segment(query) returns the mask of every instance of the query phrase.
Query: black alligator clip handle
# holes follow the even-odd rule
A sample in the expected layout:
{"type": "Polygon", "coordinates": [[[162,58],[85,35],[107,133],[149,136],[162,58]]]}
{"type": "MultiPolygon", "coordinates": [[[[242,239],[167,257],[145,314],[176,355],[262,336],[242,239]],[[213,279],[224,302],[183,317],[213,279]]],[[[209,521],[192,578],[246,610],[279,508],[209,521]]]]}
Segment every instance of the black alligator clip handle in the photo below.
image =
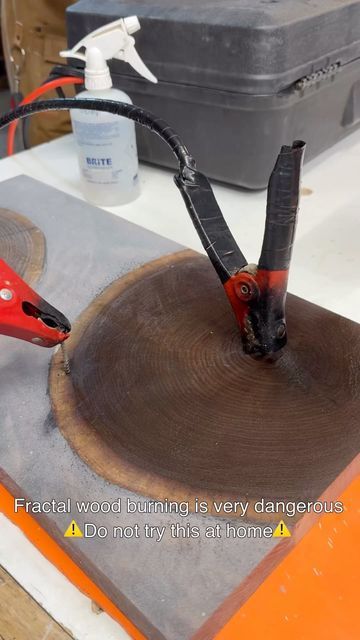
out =
{"type": "Polygon", "coordinates": [[[180,169],[175,181],[180,190],[191,218],[203,245],[221,281],[232,306],[240,328],[244,351],[255,357],[264,357],[280,350],[286,343],[285,302],[289,267],[294,237],[298,207],[300,175],[305,143],[297,141],[290,146],[282,147],[269,181],[265,233],[259,265],[248,264],[230,231],[218,205],[208,179],[196,169],[195,163],[179,136],[167,122],[136,105],[100,99],[66,99],[41,101],[21,106],[0,117],[0,129],[13,121],[39,112],[52,110],[81,109],[102,111],[129,118],[160,136],[172,150],[178,160],[180,169]]]}
{"type": "Polygon", "coordinates": [[[296,225],[298,208],[301,167],[306,143],[296,140],[292,145],[282,147],[269,180],[265,230],[261,253],[258,265],[249,264],[239,248],[229,229],[218,205],[208,179],[196,170],[187,166],[175,178],[175,182],[179,189],[203,245],[223,285],[234,311],[240,330],[245,353],[257,357],[264,357],[280,350],[285,346],[287,339],[285,310],[288,276],[296,225]]]}

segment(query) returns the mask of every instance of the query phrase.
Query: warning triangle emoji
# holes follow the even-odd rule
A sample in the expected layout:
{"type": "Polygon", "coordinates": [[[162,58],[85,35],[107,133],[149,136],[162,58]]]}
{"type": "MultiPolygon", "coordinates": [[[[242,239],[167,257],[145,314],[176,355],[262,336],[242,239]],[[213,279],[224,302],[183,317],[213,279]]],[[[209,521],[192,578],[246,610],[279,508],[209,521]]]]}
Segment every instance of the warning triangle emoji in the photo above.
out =
{"type": "Polygon", "coordinates": [[[73,520],[67,529],[64,534],[64,537],[81,538],[83,537],[83,534],[81,530],[75,521],[76,520],[73,520]]]}
{"type": "Polygon", "coordinates": [[[281,520],[275,529],[272,537],[291,537],[291,533],[285,524],[283,520],[281,520]]]}

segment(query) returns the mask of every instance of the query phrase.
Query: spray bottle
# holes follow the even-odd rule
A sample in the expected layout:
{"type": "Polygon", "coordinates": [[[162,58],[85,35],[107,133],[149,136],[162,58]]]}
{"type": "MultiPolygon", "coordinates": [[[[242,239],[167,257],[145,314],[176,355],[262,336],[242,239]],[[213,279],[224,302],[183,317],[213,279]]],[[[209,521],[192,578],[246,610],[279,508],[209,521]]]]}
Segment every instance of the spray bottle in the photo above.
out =
{"type": "MultiPolygon", "coordinates": [[[[138,176],[138,161],[134,121],[105,112],[86,110],[71,110],[71,117],[73,130],[77,145],[83,193],[87,200],[93,203],[105,206],[112,206],[129,203],[140,194],[138,176]]],[[[141,76],[154,83],[158,81],[143,62],[135,49],[135,39],[130,35],[141,28],[137,16],[131,16],[108,24],[92,32],[78,43],[71,50],[59,52],[62,57],[75,58],[85,61],[85,90],[77,94],[76,98],[98,98],[133,104],[130,97],[122,91],[113,88],[110,71],[106,61],[114,58],[128,62],[141,76]]]]}

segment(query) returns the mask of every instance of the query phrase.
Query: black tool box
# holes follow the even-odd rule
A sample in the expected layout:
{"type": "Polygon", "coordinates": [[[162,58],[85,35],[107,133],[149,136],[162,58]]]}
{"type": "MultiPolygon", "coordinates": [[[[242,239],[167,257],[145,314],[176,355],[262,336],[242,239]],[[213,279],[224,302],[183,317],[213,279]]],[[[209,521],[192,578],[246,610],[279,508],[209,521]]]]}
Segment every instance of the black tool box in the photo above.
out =
{"type": "MultiPolygon", "coordinates": [[[[142,29],[135,35],[137,51],[159,80],[159,84],[152,84],[136,75],[123,61],[110,63],[114,85],[127,92],[135,103],[166,119],[180,134],[196,159],[199,168],[212,178],[252,189],[265,188],[273,163],[281,145],[299,138],[307,141],[307,161],[355,129],[360,124],[360,0],[127,0],[81,0],[67,9],[68,42],[71,47],[88,33],[108,22],[130,15],[138,15],[142,29]]],[[[176,166],[165,145],[151,133],[141,128],[138,132],[139,157],[148,162],[169,167],[176,166]]]]}

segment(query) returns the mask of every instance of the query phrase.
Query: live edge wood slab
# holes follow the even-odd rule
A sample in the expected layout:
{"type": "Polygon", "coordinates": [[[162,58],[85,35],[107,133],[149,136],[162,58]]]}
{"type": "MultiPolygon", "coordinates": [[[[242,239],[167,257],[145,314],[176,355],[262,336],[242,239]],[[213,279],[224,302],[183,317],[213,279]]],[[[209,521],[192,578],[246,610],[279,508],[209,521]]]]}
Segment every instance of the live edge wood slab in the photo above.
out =
{"type": "MultiPolygon", "coordinates": [[[[182,251],[148,263],[112,283],[80,316],[70,341],[71,376],[64,375],[61,351],[53,359],[50,377],[50,392],[57,424],[76,452],[101,476],[140,494],[163,500],[167,498],[189,501],[193,505],[195,499],[224,501],[245,496],[252,503],[263,497],[267,500],[315,501],[360,450],[360,386],[357,372],[360,359],[360,333],[357,324],[291,295],[287,303],[289,344],[280,358],[274,362],[257,361],[244,355],[236,322],[221,285],[208,259],[192,251],[182,251]]],[[[251,518],[265,519],[250,507],[248,513],[251,518]]]]}
{"type": "Polygon", "coordinates": [[[209,621],[206,638],[211,636],[213,614],[226,623],[225,601],[244,602],[295,543],[298,536],[279,542],[275,539],[172,539],[166,535],[160,544],[153,539],[65,539],[63,535],[73,517],[81,528],[87,521],[105,527],[183,524],[201,527],[219,522],[219,518],[191,513],[183,520],[174,514],[89,514],[78,514],[75,501],[145,500],[151,496],[193,500],[197,492],[205,496],[255,500],[259,498],[304,500],[317,498],[324,490],[328,500],[337,498],[337,478],[360,449],[356,419],[360,409],[359,362],[360,326],[289,295],[288,313],[290,344],[277,364],[261,364],[243,357],[231,311],[207,260],[167,240],[24,176],[0,184],[0,205],[27,217],[45,236],[48,258],[37,288],[40,294],[61,309],[75,325],[69,344],[73,373],[66,379],[61,369],[60,354],[56,354],[47,378],[53,352],[0,336],[1,350],[0,368],[1,382],[0,464],[2,481],[14,493],[38,501],[71,499],[71,512],[37,516],[42,525],[149,639],[190,640],[209,621]]]}

